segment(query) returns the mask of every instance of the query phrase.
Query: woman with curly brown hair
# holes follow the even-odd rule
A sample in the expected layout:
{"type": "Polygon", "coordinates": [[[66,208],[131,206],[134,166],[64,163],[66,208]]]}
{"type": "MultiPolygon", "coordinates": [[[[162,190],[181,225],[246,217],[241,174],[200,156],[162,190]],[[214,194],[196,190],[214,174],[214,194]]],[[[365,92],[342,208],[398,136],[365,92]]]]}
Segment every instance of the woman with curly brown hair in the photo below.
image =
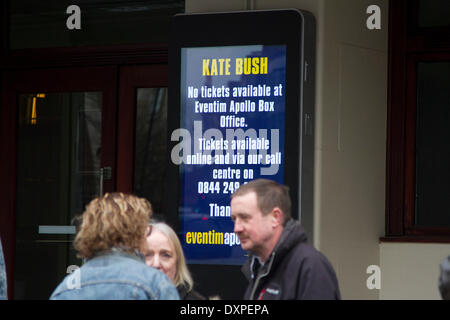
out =
{"type": "Polygon", "coordinates": [[[74,245],[79,257],[87,261],[83,266],[65,278],[49,299],[115,299],[119,300],[128,299],[179,299],[178,293],[168,278],[161,272],[146,265],[143,256],[140,252],[146,246],[146,235],[148,231],[148,222],[152,214],[151,204],[145,199],[121,193],[107,193],[103,197],[92,200],[87,206],[81,218],[81,224],[75,239],[74,245]]]}

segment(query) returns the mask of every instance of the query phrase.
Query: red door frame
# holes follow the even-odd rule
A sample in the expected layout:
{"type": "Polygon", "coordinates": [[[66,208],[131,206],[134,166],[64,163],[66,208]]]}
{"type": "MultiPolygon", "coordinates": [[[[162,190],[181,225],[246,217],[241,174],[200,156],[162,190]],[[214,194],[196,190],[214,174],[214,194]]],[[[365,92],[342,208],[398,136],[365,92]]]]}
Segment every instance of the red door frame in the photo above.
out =
{"type": "MultiPolygon", "coordinates": [[[[22,93],[92,91],[103,91],[102,120],[102,148],[101,163],[102,167],[109,166],[113,168],[113,173],[116,166],[115,154],[117,102],[117,66],[108,67],[91,67],[24,70],[6,71],[2,73],[1,82],[0,136],[0,145],[2,149],[0,153],[0,170],[2,179],[0,186],[0,201],[2,208],[0,216],[0,235],[2,239],[7,270],[8,292],[9,299],[13,299],[14,260],[15,248],[15,211],[16,207],[17,143],[16,139],[17,121],[17,94],[22,93]]],[[[104,181],[104,191],[111,191],[115,189],[115,177],[114,173],[111,181],[104,181]]]]}

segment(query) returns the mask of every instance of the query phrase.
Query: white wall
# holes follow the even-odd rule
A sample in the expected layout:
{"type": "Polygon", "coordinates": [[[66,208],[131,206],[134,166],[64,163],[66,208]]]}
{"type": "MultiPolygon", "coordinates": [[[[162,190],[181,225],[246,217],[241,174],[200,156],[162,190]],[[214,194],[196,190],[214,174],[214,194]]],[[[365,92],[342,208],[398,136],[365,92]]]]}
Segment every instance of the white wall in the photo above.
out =
{"type": "Polygon", "coordinates": [[[378,240],[384,231],[385,193],[385,168],[387,93],[387,20],[388,14],[387,1],[340,0],[325,0],[321,12],[323,19],[322,25],[323,41],[319,49],[322,64],[319,75],[317,107],[321,116],[317,121],[316,160],[315,216],[317,219],[315,235],[315,243],[331,260],[337,271],[342,293],[343,299],[378,299],[378,290],[368,290],[366,286],[366,270],[369,265],[379,265],[379,249],[378,240]],[[380,5],[382,14],[382,30],[372,30],[366,29],[366,7],[372,4],[380,5]]]}
{"type": "MultiPolygon", "coordinates": [[[[380,265],[378,238],[384,235],[385,198],[385,169],[387,88],[388,0],[252,0],[254,9],[297,8],[310,11],[315,15],[317,23],[316,111],[314,230],[313,244],[328,257],[337,272],[343,299],[376,299],[380,296],[378,290],[368,290],[366,286],[366,268],[370,265],[380,265]],[[382,13],[382,30],[369,31],[366,27],[366,8],[373,4],[380,5],[382,13]]],[[[186,12],[202,12],[243,10],[247,8],[248,1],[230,1],[186,0],[186,12]]]]}
{"type": "Polygon", "coordinates": [[[412,243],[381,243],[380,248],[381,286],[380,299],[403,299],[440,300],[441,298],[438,288],[439,268],[440,263],[450,254],[450,244],[412,243]]]}
{"type": "Polygon", "coordinates": [[[218,0],[185,0],[185,12],[188,13],[214,12],[224,12],[241,10],[245,10],[247,6],[247,0],[228,0],[224,1],[218,0]]]}

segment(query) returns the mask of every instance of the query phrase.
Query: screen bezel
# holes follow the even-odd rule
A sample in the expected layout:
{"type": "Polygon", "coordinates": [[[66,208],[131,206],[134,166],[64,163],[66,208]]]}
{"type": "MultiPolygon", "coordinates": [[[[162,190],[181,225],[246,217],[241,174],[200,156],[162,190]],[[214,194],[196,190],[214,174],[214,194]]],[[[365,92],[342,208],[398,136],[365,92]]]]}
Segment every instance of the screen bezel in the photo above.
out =
{"type": "Polygon", "coordinates": [[[285,139],[284,158],[284,184],[289,186],[292,203],[292,214],[294,218],[298,218],[298,196],[300,157],[301,107],[300,99],[302,92],[301,80],[302,58],[301,50],[303,21],[301,13],[297,10],[277,10],[273,11],[257,11],[220,14],[180,14],[173,17],[173,34],[169,49],[169,96],[168,119],[168,138],[169,142],[167,151],[169,189],[171,193],[168,197],[166,216],[176,227],[179,232],[180,227],[178,214],[178,210],[181,199],[181,191],[179,167],[171,162],[170,155],[172,148],[178,143],[170,141],[171,132],[180,127],[181,113],[180,99],[181,73],[181,48],[253,45],[286,45],[286,53],[285,139]],[[210,28],[204,27],[214,25],[221,37],[211,38],[210,28]],[[242,32],[242,27],[246,27],[246,32],[242,32]]]}
{"type": "MultiPolygon", "coordinates": [[[[180,126],[181,48],[229,46],[262,45],[286,45],[285,133],[284,154],[284,184],[289,187],[292,204],[291,214],[294,219],[299,219],[300,201],[299,191],[301,160],[302,104],[301,98],[303,93],[303,60],[304,18],[302,12],[293,8],[286,10],[252,11],[224,13],[190,14],[181,14],[174,16],[172,24],[172,35],[169,47],[169,96],[168,119],[168,136],[166,188],[166,206],[165,219],[179,233],[181,229],[179,210],[182,195],[181,184],[181,177],[179,166],[171,163],[171,150],[179,141],[170,141],[171,133],[180,126]]],[[[204,294],[213,294],[218,292],[208,285],[210,279],[214,279],[215,285],[222,288],[220,293],[222,298],[241,298],[246,282],[240,272],[240,266],[232,265],[205,265],[191,264],[190,269],[204,294]],[[229,288],[229,280],[233,276],[235,280],[234,285],[229,288]],[[208,275],[203,274],[208,269],[208,275]]]]}

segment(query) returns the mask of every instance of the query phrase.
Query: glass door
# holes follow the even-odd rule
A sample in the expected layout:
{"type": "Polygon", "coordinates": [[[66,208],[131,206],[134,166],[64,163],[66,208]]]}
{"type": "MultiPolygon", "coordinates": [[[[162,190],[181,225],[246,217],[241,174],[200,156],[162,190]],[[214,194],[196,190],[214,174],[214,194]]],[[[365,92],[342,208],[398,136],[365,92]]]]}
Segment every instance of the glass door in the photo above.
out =
{"type": "Polygon", "coordinates": [[[16,124],[15,140],[15,186],[15,211],[10,213],[14,225],[14,238],[10,237],[8,243],[13,250],[14,261],[13,276],[13,299],[48,299],[55,287],[74,266],[81,266],[82,262],[76,255],[73,244],[78,218],[89,201],[105,192],[114,190],[115,155],[116,69],[112,67],[104,68],[85,68],[13,72],[7,80],[7,109],[14,112],[6,112],[16,124]]]}
{"type": "Polygon", "coordinates": [[[172,222],[167,216],[164,200],[167,189],[166,181],[167,149],[167,120],[168,106],[167,102],[168,92],[167,88],[168,82],[168,72],[167,65],[149,65],[145,66],[121,66],[120,73],[119,115],[118,122],[118,167],[122,168],[118,172],[117,186],[119,190],[133,193],[141,197],[147,198],[151,203],[156,217],[172,222]]]}

